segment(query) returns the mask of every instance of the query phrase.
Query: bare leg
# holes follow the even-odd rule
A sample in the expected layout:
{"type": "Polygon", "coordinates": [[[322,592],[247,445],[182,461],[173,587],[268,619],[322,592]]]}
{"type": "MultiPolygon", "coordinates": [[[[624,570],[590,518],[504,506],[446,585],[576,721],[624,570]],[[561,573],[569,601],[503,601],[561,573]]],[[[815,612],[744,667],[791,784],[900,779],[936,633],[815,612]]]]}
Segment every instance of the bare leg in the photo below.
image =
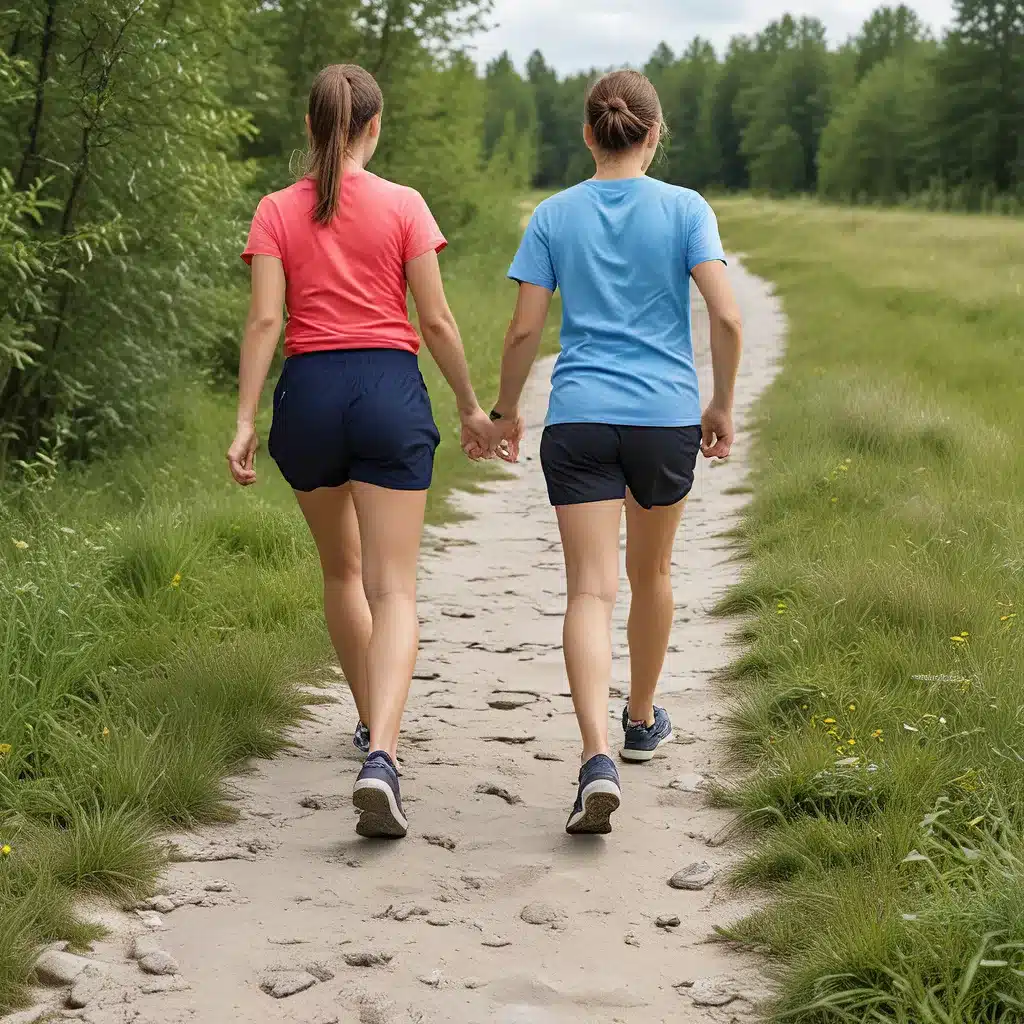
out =
{"type": "Polygon", "coordinates": [[[644,510],[629,493],[626,500],[627,544],[626,567],[632,594],[628,625],[631,681],[629,703],[629,718],[635,722],[654,723],[654,696],[663,666],[673,622],[674,604],[671,577],[672,551],[685,500],[671,506],[644,510]]]}
{"type": "Polygon", "coordinates": [[[563,646],[568,680],[583,741],[583,762],[599,754],[608,754],[608,693],[612,669],[611,620],[617,592],[619,571],[619,536],[622,508],[621,499],[560,507],[556,509],[562,541],[567,577],[567,608],[563,631],[563,646]]]}
{"type": "Polygon", "coordinates": [[[366,687],[366,656],[371,634],[371,617],[362,579],[360,537],[350,484],[334,488],[322,488],[309,492],[296,492],[298,501],[318,548],[323,573],[325,617],[330,638],[353,696],[361,722],[368,723],[369,705],[366,687]]]}
{"type": "Polygon", "coordinates": [[[401,721],[410,687],[418,650],[419,628],[416,604],[417,568],[427,492],[395,490],[353,481],[352,488],[362,544],[363,583],[372,618],[372,628],[366,662],[371,751],[384,750],[395,760],[401,721]]]}

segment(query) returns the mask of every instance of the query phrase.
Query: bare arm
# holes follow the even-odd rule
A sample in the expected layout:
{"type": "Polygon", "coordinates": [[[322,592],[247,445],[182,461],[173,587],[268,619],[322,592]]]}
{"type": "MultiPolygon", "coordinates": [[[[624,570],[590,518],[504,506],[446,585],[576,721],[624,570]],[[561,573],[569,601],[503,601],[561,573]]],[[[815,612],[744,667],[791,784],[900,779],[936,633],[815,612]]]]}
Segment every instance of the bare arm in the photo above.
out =
{"type": "Polygon", "coordinates": [[[702,445],[705,456],[709,458],[724,458],[729,455],[734,440],[733,411],[736,381],[741,357],[743,332],[742,319],[724,264],[717,259],[699,264],[693,268],[692,275],[707,305],[710,322],[710,341],[715,391],[704,415],[702,445]]]}
{"type": "Polygon", "coordinates": [[[546,288],[526,283],[521,283],[514,315],[506,334],[502,362],[499,396],[495,409],[504,420],[517,418],[519,402],[531,368],[536,359],[545,323],[553,293],[546,288]]]}
{"type": "Polygon", "coordinates": [[[239,374],[239,395],[236,436],[228,454],[229,467],[236,481],[244,486],[254,483],[256,478],[253,463],[256,448],[255,421],[260,398],[281,332],[285,291],[285,279],[282,262],[278,258],[265,255],[255,255],[252,261],[251,298],[242,341],[239,374]]]}
{"type": "Polygon", "coordinates": [[[424,341],[455,396],[462,427],[462,448],[472,458],[489,457],[494,454],[500,439],[497,431],[479,405],[473,388],[463,345],[457,325],[446,299],[436,251],[430,251],[405,263],[407,281],[416,307],[420,328],[424,341]]]}
{"type": "Polygon", "coordinates": [[[437,254],[433,250],[406,263],[406,275],[416,308],[420,328],[425,344],[455,395],[460,416],[471,414],[479,407],[471,382],[464,349],[456,322],[446,300],[437,254]]]}

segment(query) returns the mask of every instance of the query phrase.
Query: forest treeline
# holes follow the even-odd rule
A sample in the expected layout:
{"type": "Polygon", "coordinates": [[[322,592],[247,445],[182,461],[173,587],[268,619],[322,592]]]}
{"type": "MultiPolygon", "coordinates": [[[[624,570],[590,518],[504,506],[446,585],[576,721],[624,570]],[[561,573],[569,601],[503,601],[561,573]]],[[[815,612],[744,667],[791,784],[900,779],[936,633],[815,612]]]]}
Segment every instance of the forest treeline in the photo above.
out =
{"type": "MultiPolygon", "coordinates": [[[[672,136],[665,155],[651,173],[697,189],[757,190],[779,195],[813,191],[838,201],[915,200],[929,207],[1007,212],[1024,210],[1024,0],[957,0],[952,27],[939,39],[907,5],[880,7],[866,20],[858,34],[836,48],[828,47],[825,25],[816,18],[783,16],[755,35],[734,37],[721,55],[707,40],[697,38],[682,45],[659,44],[644,68],[659,90],[672,136]]],[[[562,187],[589,175],[591,163],[578,144],[582,97],[593,72],[559,77],[538,49],[520,73],[505,54],[486,69],[492,102],[485,127],[488,148],[504,144],[506,117],[515,120],[524,141],[535,141],[534,183],[543,188],[562,187]]]]}
{"type": "MultiPolygon", "coordinates": [[[[182,413],[174,395],[199,374],[228,380],[234,373],[245,280],[237,255],[257,196],[293,180],[292,156],[304,146],[302,119],[310,80],[324,63],[360,62],[377,76],[384,90],[386,127],[374,169],[422,191],[448,235],[481,228],[480,217],[516,188],[564,186],[589,175],[591,165],[579,139],[583,93],[592,73],[560,77],[536,51],[521,74],[506,55],[479,72],[466,47],[490,14],[490,0],[25,0],[0,11],[0,475],[47,476],[57,465],[143,443],[182,413]]],[[[735,38],[723,55],[698,38],[678,51],[662,43],[645,67],[661,92],[673,139],[654,173],[699,189],[813,192],[845,200],[921,197],[928,205],[1011,211],[1024,201],[1024,0],[958,0],[953,29],[936,40],[908,7],[880,8],[849,43],[830,50],[820,21],[783,17],[754,36],[735,38]]]]}

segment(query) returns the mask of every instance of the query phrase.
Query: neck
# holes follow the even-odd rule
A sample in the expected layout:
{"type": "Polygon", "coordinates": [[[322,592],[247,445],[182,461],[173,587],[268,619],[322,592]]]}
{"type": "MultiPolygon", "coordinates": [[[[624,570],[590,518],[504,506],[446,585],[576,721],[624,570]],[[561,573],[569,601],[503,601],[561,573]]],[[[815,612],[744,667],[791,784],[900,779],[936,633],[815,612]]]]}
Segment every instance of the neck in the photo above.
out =
{"type": "Polygon", "coordinates": [[[613,180],[643,177],[645,173],[643,154],[628,153],[621,156],[610,156],[604,155],[595,158],[596,166],[595,180],[613,180]]]}

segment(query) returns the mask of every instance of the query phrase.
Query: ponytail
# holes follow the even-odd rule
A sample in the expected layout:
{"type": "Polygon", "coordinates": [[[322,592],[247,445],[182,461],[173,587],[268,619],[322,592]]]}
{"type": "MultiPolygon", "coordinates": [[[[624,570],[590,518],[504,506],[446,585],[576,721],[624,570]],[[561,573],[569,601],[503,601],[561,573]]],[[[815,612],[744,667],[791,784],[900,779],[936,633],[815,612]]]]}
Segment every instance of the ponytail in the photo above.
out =
{"type": "Polygon", "coordinates": [[[382,110],[383,100],[379,87],[370,73],[355,65],[329,65],[318,74],[311,89],[309,100],[310,149],[306,161],[306,174],[316,180],[317,201],[313,214],[315,222],[322,225],[329,224],[337,212],[341,191],[344,159],[351,141],[361,135],[370,121],[382,110]]]}

